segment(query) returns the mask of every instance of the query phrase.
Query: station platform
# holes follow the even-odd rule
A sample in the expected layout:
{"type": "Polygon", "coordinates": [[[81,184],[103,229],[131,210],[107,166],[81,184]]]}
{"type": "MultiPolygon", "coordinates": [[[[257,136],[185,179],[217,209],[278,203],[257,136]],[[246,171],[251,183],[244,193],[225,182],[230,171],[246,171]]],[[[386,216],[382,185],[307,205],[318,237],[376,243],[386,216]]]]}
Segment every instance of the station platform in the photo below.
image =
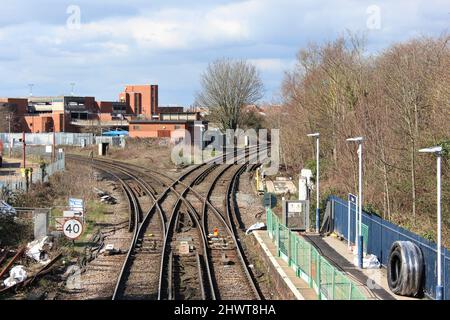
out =
{"type": "Polygon", "coordinates": [[[295,271],[281,258],[277,254],[277,249],[275,245],[268,235],[267,231],[260,230],[258,231],[253,231],[252,233],[259,244],[262,250],[265,254],[265,257],[268,261],[273,271],[274,269],[273,275],[278,277],[279,282],[282,282],[281,286],[291,291],[291,295],[286,295],[290,298],[296,300],[318,300],[317,295],[313,289],[302,279],[296,276],[295,271]]]}
{"type": "MultiPolygon", "coordinates": [[[[418,299],[394,295],[389,290],[385,268],[373,269],[365,269],[361,270],[353,264],[354,254],[348,250],[347,243],[332,236],[325,237],[315,234],[307,234],[299,233],[299,235],[314,246],[320,253],[323,257],[339,270],[343,272],[360,290],[365,296],[367,300],[418,300],[418,299]]],[[[278,281],[283,283],[283,288],[291,292],[287,299],[306,300],[317,300],[318,298],[314,289],[309,287],[308,283],[301,278],[297,276],[295,271],[288,264],[285,260],[278,256],[276,246],[266,230],[259,230],[252,233],[265,255],[265,259],[269,262],[271,270],[272,276],[278,277],[278,281]]]]}
{"type": "Polygon", "coordinates": [[[368,299],[373,300],[419,300],[421,299],[394,295],[389,288],[387,278],[387,271],[384,267],[376,269],[360,269],[353,263],[355,256],[353,252],[348,249],[348,245],[346,241],[341,241],[339,238],[332,236],[323,237],[316,234],[306,234],[302,236],[308,241],[315,246],[328,261],[341,271],[345,272],[348,277],[360,286],[360,288],[364,290],[368,299]]]}

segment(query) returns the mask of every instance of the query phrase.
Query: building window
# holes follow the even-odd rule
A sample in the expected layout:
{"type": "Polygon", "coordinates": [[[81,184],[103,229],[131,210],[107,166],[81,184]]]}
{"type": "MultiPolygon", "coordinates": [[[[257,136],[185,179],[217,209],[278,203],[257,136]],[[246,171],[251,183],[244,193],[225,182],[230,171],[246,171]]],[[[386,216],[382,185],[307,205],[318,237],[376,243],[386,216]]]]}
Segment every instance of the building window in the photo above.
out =
{"type": "Polygon", "coordinates": [[[134,127],[133,125],[133,129],[136,130],[140,130],[140,126],[135,125],[134,127]]]}
{"type": "Polygon", "coordinates": [[[175,130],[179,129],[182,127],[179,125],[175,125],[175,130]]]}

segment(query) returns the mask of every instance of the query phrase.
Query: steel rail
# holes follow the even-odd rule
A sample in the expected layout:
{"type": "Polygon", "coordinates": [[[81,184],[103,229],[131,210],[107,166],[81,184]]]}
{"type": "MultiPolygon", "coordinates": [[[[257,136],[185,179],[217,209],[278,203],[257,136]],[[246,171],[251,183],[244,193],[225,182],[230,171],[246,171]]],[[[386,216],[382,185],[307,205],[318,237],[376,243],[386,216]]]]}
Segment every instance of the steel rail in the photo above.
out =
{"type": "Polygon", "coordinates": [[[0,273],[0,278],[3,277],[4,273],[5,275],[6,273],[17,259],[25,252],[25,247],[21,247],[14,256],[7,264],[4,268],[0,273]]]}
{"type": "MultiPolygon", "coordinates": [[[[189,190],[189,188],[185,188],[185,190],[180,193],[173,188],[173,191],[178,197],[173,209],[170,221],[169,220],[168,231],[164,240],[163,250],[163,254],[161,259],[161,263],[158,292],[158,300],[163,300],[163,289],[164,269],[166,257],[167,257],[166,252],[168,249],[170,231],[174,225],[174,221],[177,219],[179,211],[177,211],[181,201],[185,204],[188,210],[190,217],[194,220],[197,227],[198,231],[200,231],[200,237],[202,241],[202,246],[204,255],[205,262],[205,266],[209,272],[209,262],[206,255],[207,253],[207,241],[202,229],[201,228],[197,217],[195,213],[195,210],[189,202],[185,199],[185,195],[189,190]]],[[[189,185],[190,187],[198,182],[199,180],[204,178],[205,172],[210,172],[211,169],[216,167],[215,165],[211,165],[197,175],[189,185]]],[[[169,299],[174,297],[171,286],[169,286],[169,290],[168,295],[169,299]]],[[[198,279],[202,282],[202,276],[198,279]]],[[[212,286],[212,283],[209,284],[212,286]]]]}
{"type": "Polygon", "coordinates": [[[51,271],[53,266],[56,262],[57,260],[61,258],[62,254],[61,252],[60,252],[46,264],[39,269],[33,276],[16,283],[14,285],[0,289],[0,294],[4,294],[4,293],[31,285],[36,279],[46,274],[51,271]]]}
{"type": "MultiPolygon", "coordinates": [[[[174,220],[177,216],[176,209],[179,205],[180,200],[187,206],[190,216],[196,221],[196,225],[199,225],[199,222],[195,214],[195,211],[189,202],[185,199],[184,194],[186,193],[186,189],[181,195],[175,188],[175,185],[179,183],[183,179],[184,179],[190,174],[198,169],[204,167],[201,165],[193,168],[187,172],[182,175],[179,179],[174,181],[158,198],[154,204],[157,204],[159,207],[159,202],[164,198],[169,191],[174,192],[178,197],[177,201],[173,208],[172,214],[169,222],[166,226],[166,230],[164,236],[164,242],[162,252],[162,257],[160,267],[160,274],[164,273],[165,257],[166,257],[165,252],[167,244],[167,237],[174,220]]],[[[191,182],[190,186],[197,183],[198,180],[203,179],[206,171],[211,170],[208,168],[204,171],[200,172],[198,176],[191,182]]],[[[206,236],[202,234],[202,230],[200,228],[200,237],[203,243],[204,253],[206,253],[206,236]]],[[[159,276],[159,282],[158,299],[161,299],[161,290],[163,277],[159,276]]],[[[204,264],[209,268],[207,259],[204,264]]],[[[130,174],[129,168],[124,170],[130,174]]],[[[150,213],[153,209],[153,206],[149,211],[150,213]]],[[[146,184],[146,181],[142,181],[142,183],[146,184]]],[[[147,219],[148,215],[144,218],[147,219]]]]}
{"type": "MultiPolygon", "coordinates": [[[[204,163],[191,169],[175,180],[161,173],[154,170],[150,170],[147,168],[136,166],[136,167],[156,173],[168,179],[173,180],[172,184],[161,194],[159,196],[154,202],[153,206],[149,210],[144,219],[145,222],[153,210],[154,210],[155,204],[159,206],[159,201],[165,197],[170,190],[174,192],[179,195],[179,200],[178,198],[177,203],[179,203],[180,198],[187,206],[189,210],[189,214],[196,220],[198,226],[200,224],[196,216],[195,211],[191,205],[184,197],[185,193],[188,191],[192,191],[197,198],[201,199],[203,197],[192,188],[192,183],[189,187],[181,181],[188,175],[204,165],[204,163]],[[175,190],[174,186],[178,183],[185,186],[186,190],[181,195],[175,190]]],[[[148,184],[144,181],[141,181],[141,179],[136,177],[127,170],[122,168],[127,165],[121,162],[113,161],[109,161],[96,159],[95,161],[98,163],[100,162],[104,164],[114,165],[114,167],[121,166],[123,172],[130,176],[134,176],[135,180],[139,180],[141,185],[151,194],[148,189],[148,188],[144,186],[148,184]]],[[[207,273],[209,277],[210,286],[212,287],[211,273],[209,269],[209,264],[207,250],[205,244],[204,251],[206,260],[205,261],[208,271],[207,273]]],[[[219,216],[223,219],[222,215],[218,211],[207,199],[206,201],[207,205],[211,207],[214,213],[219,216]]],[[[121,276],[124,273],[125,267],[129,260],[130,256],[132,250],[129,250],[127,257],[121,272],[121,276]]],[[[74,160],[85,160],[85,157],[73,155],[69,155],[68,158],[79,158],[74,160]]],[[[217,159],[221,157],[225,157],[225,154],[214,159],[207,162],[208,163],[214,163],[217,159]]],[[[202,241],[207,241],[207,239],[204,228],[202,232],[203,234],[202,239],[205,239],[202,241]]],[[[137,233],[139,234],[142,227],[144,223],[140,223],[137,233]]],[[[149,176],[157,181],[161,182],[160,180],[155,178],[154,176],[149,176]]],[[[134,249],[136,241],[133,241],[132,245],[134,249]]],[[[167,235],[167,228],[165,228],[164,234],[167,235]]],[[[203,176],[204,172],[198,176],[199,178],[203,176]]],[[[163,267],[163,263],[161,263],[161,270],[163,267]]],[[[159,292],[158,297],[160,299],[160,290],[159,292]]],[[[247,152],[249,155],[250,147],[247,152]]],[[[164,250],[162,255],[164,258],[164,250]]],[[[215,298],[213,292],[212,296],[215,298]]],[[[116,296],[114,294],[113,300],[116,296]]],[[[236,239],[233,240],[237,243],[236,239]]],[[[246,155],[244,152],[244,158],[246,155]]],[[[137,237],[133,238],[137,240],[137,237]]],[[[259,149],[257,146],[257,151],[259,149]]],[[[163,221],[166,219],[162,219],[163,221]]],[[[161,283],[161,276],[160,281],[161,283]]],[[[204,291],[203,294],[204,297],[204,291]]]]}
{"type": "MultiPolygon", "coordinates": [[[[198,175],[190,184],[186,186],[185,190],[180,194],[176,191],[174,192],[180,195],[175,206],[178,206],[180,200],[184,202],[187,207],[189,212],[196,221],[197,225],[202,226],[198,220],[195,209],[192,207],[191,203],[185,200],[185,194],[191,190],[200,200],[202,198],[200,194],[195,191],[192,187],[195,184],[201,179],[203,179],[210,171],[211,166],[205,170],[198,175]]],[[[209,284],[211,292],[211,297],[214,301],[216,299],[216,295],[214,282],[211,273],[210,263],[209,262],[210,258],[206,243],[207,243],[207,237],[205,228],[200,227],[201,231],[203,235],[204,250],[205,260],[209,284]]],[[[162,257],[161,268],[160,283],[159,290],[159,294],[158,299],[160,300],[162,297],[162,282],[164,270],[165,260],[166,253],[162,257]]],[[[215,213],[223,222],[227,228],[227,225],[223,217],[209,202],[206,197],[203,201],[208,203],[213,209],[215,213]]],[[[241,155],[245,158],[245,157],[250,155],[250,150],[248,149],[241,155]]],[[[164,248],[166,248],[168,239],[166,239],[164,243],[164,248]]],[[[230,229],[228,228],[230,235],[234,236],[230,229]]],[[[231,167],[231,165],[221,172],[221,174],[227,169],[231,167]]],[[[170,292],[168,297],[174,297],[170,292]]],[[[214,161],[209,161],[208,164],[214,163],[214,161]]],[[[259,150],[259,148],[256,148],[256,154],[259,150]]],[[[210,185],[209,192],[210,192],[212,188],[210,185]]],[[[234,238],[235,245],[237,240],[234,238]]],[[[169,228],[171,227],[171,223],[169,223],[169,228]]],[[[172,213],[172,219],[174,216],[172,213]]],[[[169,235],[169,232],[166,234],[169,235]]]]}
{"type": "MultiPolygon", "coordinates": [[[[235,239],[239,238],[236,231],[236,226],[233,220],[233,216],[236,216],[234,204],[231,204],[233,196],[235,193],[236,185],[238,178],[246,168],[246,165],[242,165],[235,173],[232,178],[227,188],[226,206],[226,210],[229,224],[232,231],[233,237],[235,239]]],[[[250,271],[246,260],[244,251],[240,242],[236,240],[237,249],[245,274],[253,292],[255,296],[258,300],[261,300],[261,295],[257,287],[250,271]]]]}
{"type": "MultiPolygon", "coordinates": [[[[192,207],[189,208],[189,203],[176,191],[175,186],[177,184],[183,179],[193,172],[202,167],[204,164],[192,168],[186,172],[176,180],[173,181],[172,184],[168,186],[164,192],[160,194],[153,204],[144,218],[143,222],[139,226],[137,234],[140,234],[144,224],[148,219],[151,213],[154,209],[156,205],[159,206],[159,202],[171,191],[178,195],[177,204],[179,203],[180,198],[187,206],[190,210],[188,211],[192,211],[192,207]]],[[[142,180],[141,178],[130,172],[130,169],[126,167],[126,164],[120,163],[112,163],[103,159],[101,160],[96,159],[95,162],[99,164],[105,164],[106,166],[113,167],[120,170],[128,175],[140,180],[141,183],[145,185],[147,182],[142,180]]],[[[131,256],[131,253],[135,246],[136,242],[137,241],[133,241],[124,263],[120,276],[117,287],[121,281],[121,279],[125,273],[126,266],[124,265],[128,264],[131,256]]],[[[80,156],[73,156],[71,155],[67,158],[77,160],[83,160],[87,158],[80,156]]],[[[168,228],[170,227],[165,224],[164,233],[164,240],[166,237],[168,228]]],[[[113,295],[113,299],[117,297],[115,289],[115,294],[113,295]]],[[[201,235],[202,240],[207,238],[203,235],[201,235]]],[[[201,172],[198,177],[199,179],[204,172],[201,172]]],[[[161,255],[164,257],[164,248],[161,255]]],[[[160,295],[160,291],[159,289],[158,298],[159,299],[160,295]]],[[[208,265],[207,260],[204,264],[208,265]]],[[[161,269],[163,268],[163,264],[161,264],[161,269]]],[[[100,165],[95,166],[102,168],[100,165]]],[[[193,180],[192,184],[197,181],[193,180]]],[[[196,224],[199,225],[198,219],[196,224]]],[[[161,283],[161,276],[159,280],[161,283]]],[[[174,217],[173,213],[171,217],[174,217]]],[[[138,239],[135,236],[134,239],[138,239]]]]}
{"type": "MultiPolygon", "coordinates": [[[[144,170],[140,173],[146,174],[150,178],[158,182],[159,183],[164,184],[161,180],[157,178],[153,175],[150,175],[146,172],[151,172],[152,174],[156,174],[161,176],[171,181],[170,186],[161,194],[159,198],[163,198],[170,190],[174,186],[177,184],[191,189],[189,190],[202,202],[204,197],[190,187],[181,181],[185,178],[185,177],[200,167],[205,165],[214,163],[214,161],[221,157],[225,157],[222,155],[212,160],[202,164],[196,166],[192,168],[181,176],[175,179],[159,171],[145,167],[137,165],[133,165],[122,162],[121,161],[105,159],[95,159],[95,161],[110,164],[121,166],[121,167],[131,169],[135,171],[136,168],[144,170]]],[[[217,209],[208,201],[208,205],[216,212],[218,213],[217,209]]],[[[75,155],[68,155],[69,158],[74,156],[82,158],[87,159],[87,157],[75,155]]],[[[259,149],[251,153],[257,155],[257,152],[262,151],[259,149]]],[[[264,146],[263,151],[269,147],[264,146]]],[[[259,164],[255,166],[259,166],[259,164]]]]}
{"type": "MultiPolygon", "coordinates": [[[[148,185],[144,184],[137,177],[121,168],[108,163],[100,162],[96,160],[89,160],[84,157],[73,155],[68,155],[68,158],[72,160],[90,162],[92,166],[115,177],[121,184],[127,198],[130,210],[129,229],[133,233],[132,238],[126,257],[119,273],[118,279],[115,286],[111,300],[115,300],[121,294],[124,284],[124,280],[130,263],[131,257],[141,233],[140,233],[142,224],[146,222],[149,216],[148,213],[145,217],[141,224],[140,221],[140,207],[136,196],[130,186],[113,171],[119,171],[140,184],[143,189],[147,192],[152,199],[156,200],[151,190],[148,185]],[[133,221],[134,228],[131,230],[131,221],[133,221]]],[[[160,213],[160,217],[164,223],[163,214],[158,204],[158,209],[160,213]]],[[[165,227],[163,224],[162,228],[165,233],[165,227]]]]}
{"type": "Polygon", "coordinates": [[[139,224],[139,217],[140,207],[136,196],[130,186],[121,178],[113,171],[116,167],[111,170],[111,166],[109,166],[109,170],[103,166],[101,166],[92,161],[91,165],[99,170],[107,173],[111,175],[117,179],[120,183],[127,199],[130,210],[129,226],[129,230],[133,232],[132,239],[124,262],[119,273],[118,279],[115,286],[112,297],[112,300],[115,300],[118,295],[123,288],[123,280],[125,273],[125,271],[128,266],[128,262],[134,249],[136,241],[137,241],[139,224]],[[132,231],[130,227],[133,220],[133,226],[132,231]]]}
{"type": "MultiPolygon", "coordinates": [[[[210,187],[203,201],[202,218],[202,227],[207,234],[207,222],[206,215],[208,206],[211,208],[214,214],[222,223],[227,231],[231,236],[233,240],[235,246],[239,253],[238,255],[244,270],[247,270],[247,279],[249,275],[246,262],[243,258],[242,252],[239,251],[241,249],[240,242],[237,237],[233,230],[231,222],[228,219],[228,224],[225,220],[222,214],[210,203],[209,199],[212,192],[217,182],[223,174],[234,165],[229,165],[222,170],[215,178],[210,187]]],[[[230,194],[229,189],[227,187],[226,199],[226,203],[228,203],[230,194]]],[[[219,290],[215,284],[213,291],[215,298],[219,290]]],[[[251,281],[252,290],[255,291],[255,284],[251,281]]],[[[260,300],[262,296],[258,293],[254,295],[260,300]]],[[[236,175],[236,172],[230,182],[231,185],[236,175]]],[[[239,169],[247,167],[244,163],[239,169]]],[[[250,152],[248,155],[250,156],[250,152]]]]}

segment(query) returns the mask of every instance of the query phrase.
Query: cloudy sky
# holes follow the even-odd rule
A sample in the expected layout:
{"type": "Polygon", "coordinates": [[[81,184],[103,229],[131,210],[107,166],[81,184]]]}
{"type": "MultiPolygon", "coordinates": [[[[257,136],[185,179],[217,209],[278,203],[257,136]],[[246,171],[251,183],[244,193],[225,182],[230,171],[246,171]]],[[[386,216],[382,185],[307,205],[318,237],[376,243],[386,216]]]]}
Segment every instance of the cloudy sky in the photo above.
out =
{"type": "Polygon", "coordinates": [[[125,84],[155,83],[160,85],[160,105],[172,104],[191,105],[199,88],[199,76],[209,62],[222,57],[249,59],[259,68],[266,88],[265,101],[276,101],[284,72],[294,65],[296,52],[310,42],[320,42],[332,40],[347,30],[367,33],[369,51],[376,53],[395,41],[403,41],[418,35],[439,35],[450,28],[450,4],[449,0],[385,0],[381,1],[341,0],[337,1],[313,0],[251,0],[247,1],[203,0],[190,1],[176,0],[110,0],[104,1],[82,0],[2,1],[0,17],[0,96],[23,96],[29,93],[28,83],[34,83],[33,95],[70,94],[70,82],[75,82],[75,93],[79,95],[92,95],[104,100],[115,100],[125,84]]]}

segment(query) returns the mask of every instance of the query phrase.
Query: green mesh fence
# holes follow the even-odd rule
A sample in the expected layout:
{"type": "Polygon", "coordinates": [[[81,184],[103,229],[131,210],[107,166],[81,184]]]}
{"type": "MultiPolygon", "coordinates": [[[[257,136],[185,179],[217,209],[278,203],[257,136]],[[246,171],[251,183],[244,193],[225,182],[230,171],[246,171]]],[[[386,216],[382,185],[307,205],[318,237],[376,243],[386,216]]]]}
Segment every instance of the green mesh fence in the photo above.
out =
{"type": "Polygon", "coordinates": [[[290,233],[288,228],[281,224],[278,224],[279,236],[278,243],[278,247],[280,252],[288,257],[289,257],[289,233],[290,233]]]}
{"type": "Polygon", "coordinates": [[[318,252],[313,246],[295,233],[291,232],[287,227],[280,223],[279,219],[269,208],[267,211],[267,229],[271,238],[276,243],[278,250],[278,255],[286,259],[290,266],[296,270],[297,275],[305,280],[316,292],[320,299],[333,300],[365,300],[366,296],[361,292],[360,288],[351,281],[345,274],[338,270],[323,257],[318,252]]]}

